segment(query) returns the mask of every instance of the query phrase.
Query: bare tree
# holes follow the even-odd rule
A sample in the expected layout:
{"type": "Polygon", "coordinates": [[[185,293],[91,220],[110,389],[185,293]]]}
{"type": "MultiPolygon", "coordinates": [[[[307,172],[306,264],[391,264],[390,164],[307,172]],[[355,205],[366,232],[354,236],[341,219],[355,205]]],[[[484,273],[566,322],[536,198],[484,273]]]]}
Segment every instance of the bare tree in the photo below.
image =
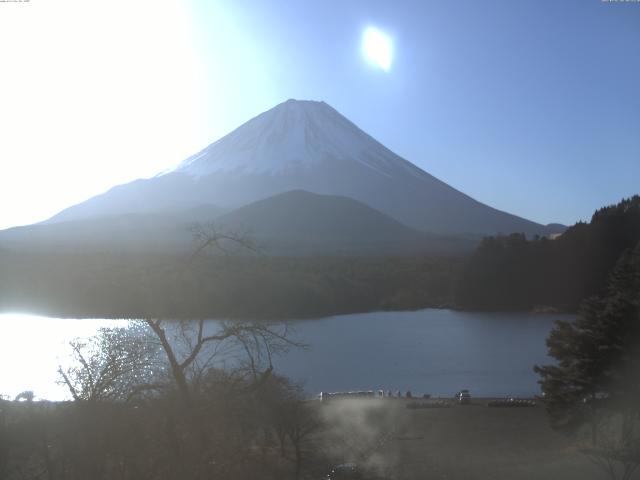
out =
{"type": "MultiPolygon", "coordinates": [[[[188,472],[198,478],[207,476],[207,465],[219,463],[212,456],[214,452],[206,452],[213,433],[203,424],[201,414],[206,407],[199,400],[199,384],[221,359],[234,360],[248,372],[254,387],[269,376],[273,369],[272,356],[285,352],[292,347],[302,345],[290,339],[287,327],[257,322],[226,321],[218,322],[208,322],[203,319],[188,321],[173,321],[156,318],[148,318],[144,321],[154,335],[163,353],[178,396],[180,408],[174,413],[185,421],[183,425],[188,429],[188,434],[180,439],[178,418],[171,418],[167,425],[167,434],[173,446],[172,450],[183,474],[188,472]],[[242,360],[238,361],[233,354],[242,352],[242,360]]],[[[257,251],[247,235],[230,234],[218,229],[213,223],[205,226],[197,225],[191,229],[198,245],[191,259],[215,249],[226,254],[240,248],[257,251]]]]}
{"type": "MultiPolygon", "coordinates": [[[[188,408],[192,402],[190,387],[198,377],[197,372],[202,372],[209,368],[217,352],[225,345],[231,344],[241,348],[246,355],[246,362],[255,380],[258,376],[259,367],[266,364],[266,373],[272,370],[272,358],[274,354],[279,354],[294,346],[299,347],[304,346],[289,339],[287,326],[277,327],[265,323],[232,321],[220,322],[216,330],[209,332],[205,331],[205,320],[171,322],[161,319],[145,319],[146,323],[156,336],[165,354],[182,402],[188,408]],[[180,341],[172,343],[168,326],[179,334],[173,336],[180,341]]],[[[248,233],[228,232],[213,223],[203,224],[197,223],[192,226],[191,230],[196,247],[192,256],[192,260],[211,251],[226,253],[234,252],[240,249],[252,252],[260,252],[255,242],[248,233]]]]}
{"type": "MultiPolygon", "coordinates": [[[[42,415],[7,432],[3,420],[3,404],[0,400],[0,478],[10,468],[10,478],[45,478],[53,479],[118,478],[129,480],[142,478],[203,480],[210,478],[284,478],[290,466],[276,458],[256,455],[256,446],[274,426],[265,414],[267,402],[271,406],[282,403],[283,437],[290,440],[299,472],[312,423],[300,398],[274,395],[273,401],[265,402],[265,394],[276,375],[272,373],[274,357],[300,344],[292,340],[287,325],[241,321],[174,321],[158,318],[147,318],[124,327],[101,329],[95,336],[71,342],[71,360],[59,367],[60,383],[66,387],[75,402],[41,410],[42,415]],[[140,403],[128,403],[133,396],[153,391],[140,403]],[[23,433],[24,441],[11,434],[14,430],[23,433]]],[[[227,247],[226,243],[236,241],[240,246],[244,239],[226,235],[222,238],[213,230],[202,229],[200,235],[201,247],[198,256],[210,248],[227,247]]],[[[25,411],[30,407],[35,411],[38,405],[14,404],[25,411]]]]}
{"type": "Polygon", "coordinates": [[[273,368],[272,361],[273,355],[283,353],[292,347],[304,346],[288,337],[288,327],[256,322],[236,322],[228,321],[215,324],[217,328],[212,332],[206,332],[207,321],[203,320],[191,321],[176,321],[172,322],[159,319],[146,319],[146,323],[156,336],[163,350],[182,402],[185,407],[192,406],[192,388],[200,373],[212,367],[217,354],[227,346],[227,352],[232,348],[240,348],[246,355],[246,361],[255,380],[259,377],[260,367],[266,364],[265,372],[270,372],[273,368]]]}
{"type": "Polygon", "coordinates": [[[142,324],[134,323],[126,327],[108,328],[100,329],[98,334],[87,339],[76,339],[70,342],[72,350],[72,364],[65,368],[59,366],[60,382],[67,387],[73,399],[77,401],[97,402],[101,401],[128,400],[134,394],[153,385],[153,379],[163,367],[158,362],[156,344],[151,341],[147,331],[142,324]]]}
{"type": "Polygon", "coordinates": [[[262,254],[262,249],[248,231],[240,232],[231,232],[221,227],[213,222],[207,223],[195,223],[190,228],[195,246],[191,259],[192,260],[202,255],[212,252],[227,254],[236,253],[240,251],[250,252],[256,254],[262,254]]]}
{"type": "Polygon", "coordinates": [[[287,435],[291,442],[294,448],[295,460],[295,477],[299,479],[304,458],[304,448],[321,429],[323,427],[323,423],[316,409],[318,406],[299,399],[288,404],[288,412],[285,425],[287,435]]]}
{"type": "Polygon", "coordinates": [[[610,415],[599,424],[599,446],[581,450],[589,460],[600,468],[613,480],[629,480],[640,465],[640,437],[637,432],[638,424],[638,419],[636,415],[630,412],[619,414],[610,415]]]}

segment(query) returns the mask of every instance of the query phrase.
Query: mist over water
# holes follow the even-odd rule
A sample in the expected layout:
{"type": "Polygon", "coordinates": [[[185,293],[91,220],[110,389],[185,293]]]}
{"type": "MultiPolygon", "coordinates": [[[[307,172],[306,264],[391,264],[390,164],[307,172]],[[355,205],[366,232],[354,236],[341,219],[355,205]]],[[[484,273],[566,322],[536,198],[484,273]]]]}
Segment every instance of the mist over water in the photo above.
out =
{"type": "MultiPolygon", "coordinates": [[[[277,371],[301,383],[310,395],[325,391],[362,390],[410,391],[415,395],[429,394],[448,396],[463,388],[469,388],[474,395],[489,396],[517,395],[528,396],[538,394],[537,378],[532,370],[533,365],[552,362],[546,353],[545,339],[555,319],[572,317],[561,315],[514,313],[481,313],[428,309],[412,312],[381,312],[336,316],[318,319],[290,322],[292,338],[308,345],[305,350],[294,349],[273,361],[277,371]]],[[[69,341],[79,337],[88,337],[105,327],[126,326],[127,320],[85,319],[59,319],[20,314],[4,314],[0,316],[3,333],[0,337],[0,361],[3,366],[0,378],[0,393],[11,398],[25,390],[33,390],[38,398],[54,400],[69,398],[66,389],[56,383],[58,366],[68,364],[69,341]]],[[[233,362],[232,351],[220,357],[221,364],[233,362]]],[[[212,319],[206,328],[215,329],[219,323],[212,319]]]]}

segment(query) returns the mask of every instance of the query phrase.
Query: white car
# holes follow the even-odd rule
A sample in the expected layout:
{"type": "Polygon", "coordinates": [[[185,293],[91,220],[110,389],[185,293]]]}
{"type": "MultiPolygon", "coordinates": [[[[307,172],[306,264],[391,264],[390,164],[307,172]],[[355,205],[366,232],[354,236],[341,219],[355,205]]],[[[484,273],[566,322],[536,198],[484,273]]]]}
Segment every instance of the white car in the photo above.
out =
{"type": "Polygon", "coordinates": [[[463,405],[470,404],[471,400],[471,395],[469,391],[470,390],[464,389],[459,392],[456,395],[459,404],[463,405]]]}

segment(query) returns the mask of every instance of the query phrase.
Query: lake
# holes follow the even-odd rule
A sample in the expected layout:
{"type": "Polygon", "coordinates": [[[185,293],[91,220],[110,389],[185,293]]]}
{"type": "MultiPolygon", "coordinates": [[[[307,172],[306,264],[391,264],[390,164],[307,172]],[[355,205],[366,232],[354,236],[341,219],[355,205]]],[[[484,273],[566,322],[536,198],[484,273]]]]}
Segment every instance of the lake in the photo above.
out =
{"type": "MultiPolygon", "coordinates": [[[[532,365],[549,363],[545,341],[555,319],[571,319],[571,316],[554,314],[461,312],[450,310],[426,309],[412,312],[381,312],[334,316],[317,319],[291,322],[295,339],[309,345],[308,349],[292,351],[274,360],[275,370],[302,383],[308,392],[355,390],[411,390],[414,395],[426,393],[447,396],[467,387],[473,394],[483,396],[531,396],[539,391],[532,365]]],[[[58,364],[64,365],[69,352],[68,342],[74,338],[90,336],[102,327],[123,325],[127,322],[99,319],[58,319],[22,314],[1,314],[2,332],[0,339],[0,393],[12,397],[23,390],[33,390],[38,398],[59,399],[68,397],[66,389],[56,384],[58,364]]]]}

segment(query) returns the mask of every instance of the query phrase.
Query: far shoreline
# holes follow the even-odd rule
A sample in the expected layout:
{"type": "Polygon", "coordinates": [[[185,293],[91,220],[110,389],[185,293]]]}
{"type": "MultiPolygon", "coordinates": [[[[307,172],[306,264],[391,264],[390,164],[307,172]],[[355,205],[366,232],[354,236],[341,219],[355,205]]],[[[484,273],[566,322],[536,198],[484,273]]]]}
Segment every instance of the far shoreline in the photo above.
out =
{"type": "Polygon", "coordinates": [[[462,308],[451,305],[439,305],[414,308],[398,309],[378,309],[349,311],[332,311],[326,314],[320,315],[313,314],[292,316],[230,316],[213,314],[202,316],[165,316],[121,315],[117,316],[103,313],[77,314],[51,311],[51,312],[19,308],[0,310],[0,316],[18,315],[33,316],[58,320],[98,320],[131,321],[150,319],[162,319],[168,321],[183,321],[216,320],[270,322],[288,322],[320,320],[333,317],[382,313],[403,313],[418,312],[428,310],[438,310],[462,313],[500,314],[504,314],[559,315],[577,315],[578,312],[570,309],[563,309],[549,306],[535,307],[531,309],[519,309],[513,308],[479,309],[462,308]]]}

